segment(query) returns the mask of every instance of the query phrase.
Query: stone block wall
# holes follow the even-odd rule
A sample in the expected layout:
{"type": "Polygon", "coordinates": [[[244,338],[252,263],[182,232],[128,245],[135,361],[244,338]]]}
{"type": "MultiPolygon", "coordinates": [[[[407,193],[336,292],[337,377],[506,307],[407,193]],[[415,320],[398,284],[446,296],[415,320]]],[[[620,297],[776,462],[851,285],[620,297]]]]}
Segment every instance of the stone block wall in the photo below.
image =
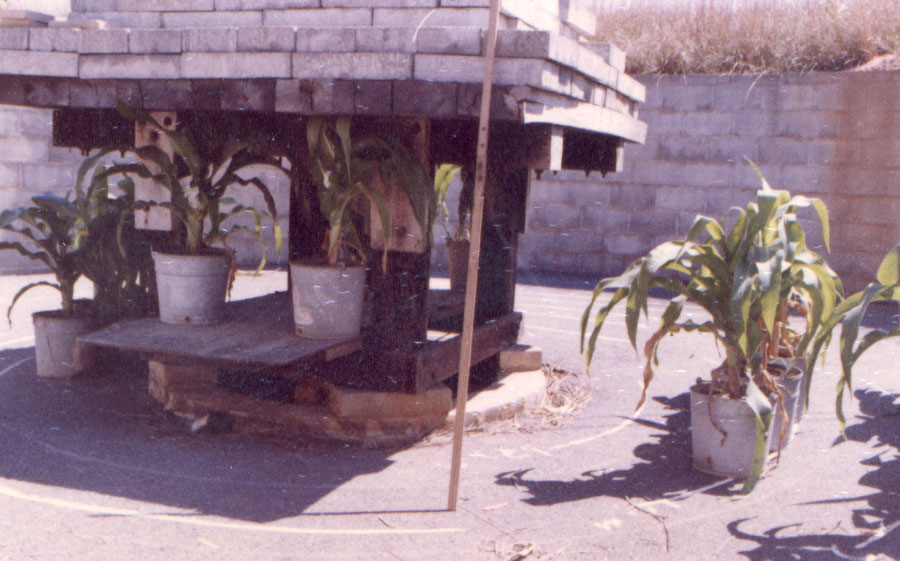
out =
{"type": "Polygon", "coordinates": [[[718,217],[734,205],[745,206],[761,183],[745,159],[757,162],[771,186],[823,199],[830,210],[832,253],[825,253],[817,223],[810,219],[807,234],[852,291],[870,282],[883,255],[900,240],[900,98],[895,94],[900,83],[899,72],[847,72],[761,76],[642,77],[648,100],[641,105],[640,118],[648,124],[647,144],[626,146],[624,172],[603,177],[598,173],[564,172],[531,179],[528,230],[520,239],[519,269],[528,271],[565,273],[597,278],[620,273],[632,260],[662,241],[685,235],[697,213],[718,217]]]}

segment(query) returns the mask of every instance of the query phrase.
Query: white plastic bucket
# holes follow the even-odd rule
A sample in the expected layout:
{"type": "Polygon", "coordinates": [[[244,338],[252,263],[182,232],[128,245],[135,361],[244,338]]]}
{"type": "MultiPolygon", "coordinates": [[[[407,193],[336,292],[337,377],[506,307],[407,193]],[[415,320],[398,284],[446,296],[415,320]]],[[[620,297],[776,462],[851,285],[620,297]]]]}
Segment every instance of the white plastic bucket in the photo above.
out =
{"type": "Polygon", "coordinates": [[[307,264],[293,261],[290,265],[291,272],[292,296],[294,321],[297,335],[318,339],[329,339],[350,338],[358,336],[361,330],[366,278],[366,267],[348,267],[307,264]]]}
{"type": "Polygon", "coordinates": [[[752,467],[756,438],[756,419],[753,412],[744,400],[738,400],[720,396],[709,396],[704,385],[696,385],[691,388],[692,452],[694,468],[707,473],[739,479],[747,477],[752,467]]]}

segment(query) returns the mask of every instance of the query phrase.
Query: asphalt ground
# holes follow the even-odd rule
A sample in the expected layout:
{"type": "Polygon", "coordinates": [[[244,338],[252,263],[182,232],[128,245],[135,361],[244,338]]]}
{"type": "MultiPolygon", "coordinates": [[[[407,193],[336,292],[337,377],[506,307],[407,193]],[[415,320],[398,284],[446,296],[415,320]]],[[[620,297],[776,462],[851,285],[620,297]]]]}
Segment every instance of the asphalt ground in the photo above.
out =
{"type": "MultiPolygon", "coordinates": [[[[517,308],[526,315],[520,342],[540,346],[547,364],[572,372],[574,381],[590,386],[591,399],[576,413],[548,418],[544,410],[466,433],[458,510],[446,511],[451,449],[450,435],[442,432],[403,448],[379,449],[228,433],[192,433],[150,401],[141,372],[106,372],[62,382],[35,378],[29,313],[54,306],[54,294],[38,288],[13,315],[13,328],[0,331],[0,560],[40,559],[241,560],[605,560],[875,560],[900,558],[900,339],[881,342],[857,364],[846,439],[842,440],[833,410],[838,363],[835,345],[815,374],[809,412],[789,446],[751,496],[739,496],[737,483],[691,469],[687,387],[721,361],[711,340],[701,335],[678,336],[662,343],[660,370],[642,410],[635,412],[643,363],[627,341],[621,314],[605,330],[588,378],[578,351],[578,319],[591,294],[578,284],[564,288],[522,284],[517,289],[517,308]]],[[[261,279],[240,278],[236,297],[285,288],[283,274],[268,273],[261,279]]],[[[0,278],[0,302],[6,302],[23,282],[37,277],[0,278]]],[[[657,321],[665,302],[651,301],[649,321],[639,329],[643,338],[657,321]]]]}

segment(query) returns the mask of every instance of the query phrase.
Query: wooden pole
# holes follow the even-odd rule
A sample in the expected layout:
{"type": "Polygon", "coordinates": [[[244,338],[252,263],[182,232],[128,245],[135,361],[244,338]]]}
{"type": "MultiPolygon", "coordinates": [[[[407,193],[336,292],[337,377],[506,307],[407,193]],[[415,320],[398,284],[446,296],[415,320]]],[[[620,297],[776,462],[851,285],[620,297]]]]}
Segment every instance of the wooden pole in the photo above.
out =
{"type": "Polygon", "coordinates": [[[474,196],[463,322],[461,340],[455,421],[448,503],[448,511],[455,511],[457,506],[460,475],[462,444],[465,422],[465,414],[471,365],[474,325],[484,206],[484,196],[487,166],[487,150],[494,64],[497,38],[497,29],[500,0],[491,0],[489,23],[485,54],[485,64],[478,132],[474,196]]]}

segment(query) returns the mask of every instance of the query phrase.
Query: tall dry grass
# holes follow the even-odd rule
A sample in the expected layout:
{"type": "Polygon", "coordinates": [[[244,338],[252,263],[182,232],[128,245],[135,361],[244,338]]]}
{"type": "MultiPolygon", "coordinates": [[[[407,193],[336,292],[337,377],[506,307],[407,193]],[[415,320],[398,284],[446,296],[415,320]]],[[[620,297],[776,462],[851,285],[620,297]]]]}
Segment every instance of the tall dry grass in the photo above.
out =
{"type": "Polygon", "coordinates": [[[620,7],[607,6],[600,9],[598,39],[615,43],[628,52],[628,74],[747,73],[825,71],[841,70],[859,65],[878,55],[897,51],[900,46],[900,0],[756,0],[737,2],[731,0],[688,2],[661,5],[651,0],[632,0],[619,3],[620,7]]]}

